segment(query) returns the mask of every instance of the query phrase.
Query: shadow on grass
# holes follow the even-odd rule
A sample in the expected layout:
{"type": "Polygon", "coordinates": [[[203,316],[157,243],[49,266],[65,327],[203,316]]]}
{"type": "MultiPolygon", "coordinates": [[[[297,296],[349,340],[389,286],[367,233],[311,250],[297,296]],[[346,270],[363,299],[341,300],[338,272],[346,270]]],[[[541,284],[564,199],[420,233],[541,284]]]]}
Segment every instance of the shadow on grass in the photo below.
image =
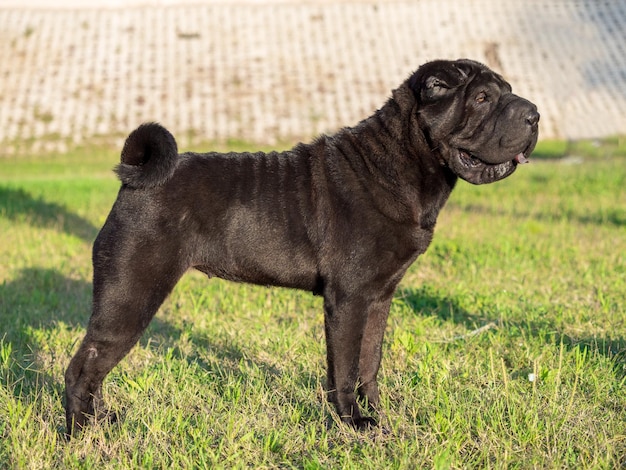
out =
{"type": "Polygon", "coordinates": [[[91,283],[83,280],[71,279],[52,269],[36,268],[26,268],[21,271],[18,277],[11,281],[0,284],[0,331],[4,331],[4,337],[14,343],[20,345],[28,346],[28,334],[34,329],[49,329],[55,327],[61,322],[67,324],[71,327],[81,324],[86,324],[91,308],[91,283]]]}
{"type": "Polygon", "coordinates": [[[69,211],[65,206],[39,198],[34,197],[22,189],[0,187],[0,214],[12,221],[24,221],[38,227],[59,229],[68,234],[73,235],[91,243],[97,234],[99,229],[87,220],[69,211]]]}
{"type": "MultiPolygon", "coordinates": [[[[172,350],[172,357],[192,364],[196,364],[212,376],[221,378],[215,382],[217,392],[226,400],[232,392],[227,377],[235,377],[243,383],[251,383],[258,382],[259,376],[263,376],[264,386],[267,390],[283,390],[278,396],[304,411],[303,415],[317,413],[318,409],[300,400],[289,390],[285,390],[284,380],[285,372],[278,358],[276,362],[264,360],[256,354],[243,342],[234,338],[221,335],[209,336],[191,328],[177,326],[156,316],[152,321],[146,333],[139,342],[144,346],[148,345],[150,338],[156,336],[160,337],[158,343],[159,347],[172,350]],[[194,345],[190,353],[187,346],[180,348],[182,338],[194,345]]],[[[301,370],[298,376],[289,376],[289,382],[296,384],[297,388],[318,391],[320,381],[325,381],[325,376],[320,377],[315,371],[301,370]]],[[[327,419],[332,420],[330,414],[327,419]]]]}
{"type": "MultiPolygon", "coordinates": [[[[63,397],[64,383],[57,370],[54,375],[40,359],[42,352],[46,356],[73,355],[78,348],[78,343],[71,345],[69,350],[55,352],[61,346],[54,334],[60,324],[69,329],[86,327],[91,313],[92,282],[71,279],[52,269],[28,268],[21,271],[14,280],[0,284],[0,340],[4,345],[9,344],[13,361],[8,372],[0,369],[0,383],[6,380],[20,385],[11,387],[18,400],[35,401],[42,392],[54,396],[63,397]]],[[[212,372],[217,377],[237,376],[245,383],[253,381],[256,369],[264,376],[268,389],[280,388],[283,372],[279,366],[251,355],[244,345],[221,337],[206,337],[190,328],[181,328],[156,316],[139,342],[144,346],[149,344],[151,335],[160,337],[158,344],[166,350],[171,348],[175,359],[199,365],[203,370],[212,372]],[[189,355],[180,346],[184,338],[195,346],[189,355]],[[195,351],[209,351],[214,360],[209,360],[195,351]]],[[[315,390],[319,378],[312,373],[304,373],[294,381],[300,386],[315,390]]],[[[231,390],[219,380],[215,383],[220,393],[227,399],[231,390]]],[[[297,403],[302,410],[310,409],[310,403],[297,403]]],[[[115,409],[115,397],[108,397],[111,403],[115,409]]],[[[60,365],[63,372],[69,363],[69,357],[67,363],[60,365]]],[[[287,393],[287,397],[297,400],[287,393]]],[[[63,404],[59,398],[59,408],[63,404]]]]}
{"type": "MultiPolygon", "coordinates": [[[[4,351],[11,353],[0,366],[0,384],[20,402],[34,405],[34,409],[38,410],[42,394],[58,399],[58,416],[60,420],[63,415],[61,398],[64,390],[63,380],[57,365],[64,369],[68,364],[58,364],[56,358],[69,352],[59,339],[58,332],[60,326],[72,328],[87,323],[91,302],[91,283],[81,280],[71,279],[52,269],[28,268],[21,271],[16,279],[0,284],[0,338],[4,351]]],[[[65,431],[64,427],[58,427],[57,431],[61,434],[65,431]]]]}
{"type": "MultiPolygon", "coordinates": [[[[562,344],[569,350],[577,349],[583,352],[587,352],[601,355],[611,360],[616,379],[620,381],[626,378],[626,339],[622,337],[610,337],[604,338],[586,337],[574,338],[558,332],[558,328],[547,319],[515,322],[508,321],[503,325],[500,318],[494,318],[469,312],[458,305],[453,299],[431,294],[424,289],[402,288],[395,294],[418,315],[435,315],[439,320],[461,325],[470,332],[469,337],[480,328],[491,324],[503,327],[513,335],[523,332],[531,337],[540,338],[545,341],[549,338],[552,338],[551,344],[558,346],[562,344]]],[[[489,334],[486,327],[484,334],[489,334]]]]}
{"type": "MultiPolygon", "coordinates": [[[[61,397],[65,386],[58,377],[54,377],[36,362],[39,352],[59,347],[51,332],[62,322],[70,328],[87,325],[91,307],[91,283],[81,280],[70,279],[52,269],[30,268],[22,271],[15,280],[0,285],[0,338],[4,344],[11,343],[14,357],[18,363],[33,358],[34,368],[19,366],[13,370],[14,379],[21,385],[13,390],[23,398],[28,397],[34,401],[42,391],[61,397]]],[[[245,382],[255,380],[250,371],[258,370],[266,377],[268,390],[284,387],[281,380],[283,373],[280,366],[249,354],[245,345],[221,338],[206,337],[188,327],[180,328],[164,320],[156,318],[140,342],[145,345],[151,333],[163,337],[159,344],[166,349],[172,348],[175,358],[199,365],[205,370],[214,372],[218,376],[240,376],[245,382]],[[210,350],[216,361],[207,361],[204,356],[195,352],[188,354],[178,347],[184,338],[195,346],[192,350],[210,350]],[[248,366],[241,367],[242,362],[248,366]]],[[[499,322],[499,318],[487,318],[473,314],[460,307],[453,299],[431,293],[424,289],[403,288],[395,295],[418,315],[436,315],[442,322],[451,322],[463,326],[470,331],[491,322],[499,322]]],[[[553,346],[562,344],[569,349],[577,349],[606,356],[612,360],[616,378],[621,381],[626,375],[626,339],[619,337],[599,340],[595,338],[572,338],[556,333],[553,337],[553,346]]],[[[506,329],[512,331],[516,328],[536,337],[545,338],[545,331],[557,331],[548,321],[536,322],[506,323],[506,329]]],[[[297,378],[291,378],[299,387],[316,390],[320,380],[325,379],[312,373],[303,373],[297,378]]],[[[319,412],[318,408],[300,401],[292,393],[284,393],[285,400],[296,400],[299,408],[314,414],[319,412]]],[[[229,391],[225,388],[221,392],[227,400],[229,391]]],[[[70,354],[75,352],[77,345],[73,345],[70,354]]]]}
{"type": "Polygon", "coordinates": [[[553,222],[556,220],[565,220],[583,225],[611,226],[618,227],[626,226],[626,210],[618,206],[610,208],[605,208],[592,213],[580,213],[575,209],[561,210],[558,214],[548,211],[541,213],[534,213],[530,209],[520,208],[519,205],[514,209],[498,207],[488,203],[482,204],[460,204],[453,201],[448,204],[448,207],[455,207],[464,212],[469,212],[485,216],[492,216],[512,218],[521,220],[528,219],[532,219],[545,222],[553,222]]]}

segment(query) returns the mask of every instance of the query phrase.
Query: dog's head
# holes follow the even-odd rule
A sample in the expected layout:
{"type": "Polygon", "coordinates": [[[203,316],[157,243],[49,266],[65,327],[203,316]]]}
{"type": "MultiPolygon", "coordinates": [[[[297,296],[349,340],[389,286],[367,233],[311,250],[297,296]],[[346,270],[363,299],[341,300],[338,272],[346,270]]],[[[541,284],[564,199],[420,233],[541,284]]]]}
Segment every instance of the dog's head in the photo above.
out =
{"type": "Polygon", "coordinates": [[[513,173],[519,163],[525,163],[537,142],[539,114],[534,104],[512,93],[511,87],[502,77],[478,62],[464,59],[455,61],[434,61],[421,66],[408,81],[417,101],[419,126],[424,133],[432,149],[439,154],[443,164],[449,167],[456,175],[473,184],[491,183],[506,177],[513,173]]]}

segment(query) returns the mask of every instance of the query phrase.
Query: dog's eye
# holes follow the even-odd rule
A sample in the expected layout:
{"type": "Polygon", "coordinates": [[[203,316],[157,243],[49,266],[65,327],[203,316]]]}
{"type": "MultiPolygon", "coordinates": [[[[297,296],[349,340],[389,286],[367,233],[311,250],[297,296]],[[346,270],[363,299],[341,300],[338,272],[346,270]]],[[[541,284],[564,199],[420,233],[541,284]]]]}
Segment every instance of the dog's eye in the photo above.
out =
{"type": "Polygon", "coordinates": [[[483,91],[482,91],[478,93],[475,99],[476,103],[482,103],[488,101],[488,99],[487,94],[483,91]]]}

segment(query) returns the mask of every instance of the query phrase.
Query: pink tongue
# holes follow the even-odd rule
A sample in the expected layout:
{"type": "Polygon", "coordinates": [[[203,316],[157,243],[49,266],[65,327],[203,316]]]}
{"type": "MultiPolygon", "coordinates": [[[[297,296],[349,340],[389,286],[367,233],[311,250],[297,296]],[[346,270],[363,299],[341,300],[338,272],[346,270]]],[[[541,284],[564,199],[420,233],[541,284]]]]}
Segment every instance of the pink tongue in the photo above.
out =
{"type": "Polygon", "coordinates": [[[521,164],[528,163],[529,161],[524,155],[523,153],[520,153],[516,155],[514,159],[517,163],[521,164]]]}

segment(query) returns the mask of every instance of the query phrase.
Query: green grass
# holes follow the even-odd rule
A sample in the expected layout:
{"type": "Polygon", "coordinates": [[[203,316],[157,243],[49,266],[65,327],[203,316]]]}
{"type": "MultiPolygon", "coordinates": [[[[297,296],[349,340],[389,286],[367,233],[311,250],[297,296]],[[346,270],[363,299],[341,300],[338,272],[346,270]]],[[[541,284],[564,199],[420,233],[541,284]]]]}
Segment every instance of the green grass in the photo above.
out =
{"type": "Polygon", "coordinates": [[[2,160],[0,166],[0,468],[356,468],[615,468],[626,464],[626,163],[622,140],[600,143],[543,143],[536,151],[540,157],[503,182],[479,188],[460,182],[440,217],[432,246],[409,270],[393,301],[380,377],[383,429],[359,434],[337,423],[333,410],[324,399],[325,356],[321,299],[301,292],[233,284],[190,273],[177,286],[138,345],[104,381],[106,402],[121,415],[121,423],[90,426],[79,440],[64,441],[63,372],[84,333],[90,310],[91,244],[116,195],[118,184],[109,169],[117,162],[117,151],[90,149],[59,156],[2,160]],[[582,157],[577,160],[548,158],[569,153],[582,157]]]}
{"type": "Polygon", "coordinates": [[[553,140],[542,141],[538,146],[533,153],[533,158],[560,158],[564,157],[577,158],[595,158],[622,157],[626,156],[626,136],[616,136],[611,138],[573,141],[553,140]]]}

